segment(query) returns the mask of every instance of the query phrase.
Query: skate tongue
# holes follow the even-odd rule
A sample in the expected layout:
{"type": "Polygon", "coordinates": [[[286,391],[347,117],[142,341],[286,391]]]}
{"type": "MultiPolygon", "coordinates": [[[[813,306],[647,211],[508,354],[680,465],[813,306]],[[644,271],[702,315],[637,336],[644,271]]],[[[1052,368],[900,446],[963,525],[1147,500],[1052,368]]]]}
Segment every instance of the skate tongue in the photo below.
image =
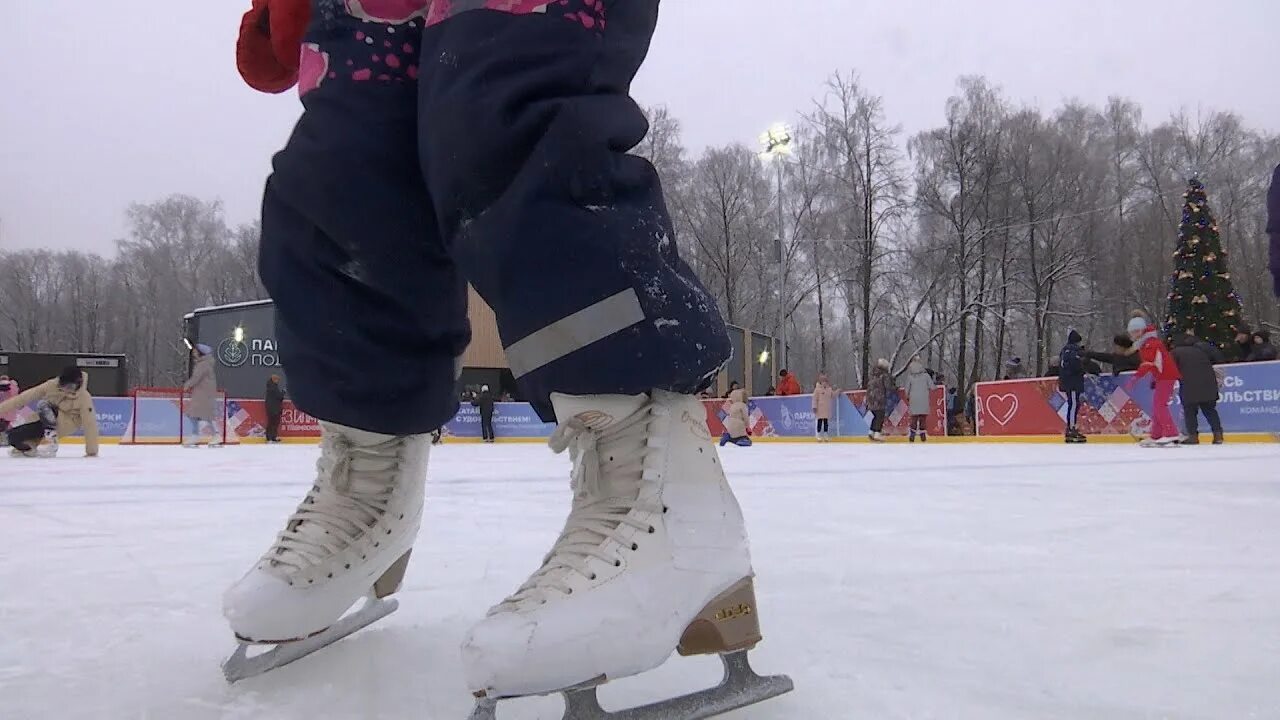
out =
{"type": "Polygon", "coordinates": [[[628,457],[642,453],[644,439],[643,432],[628,440],[613,435],[627,436],[627,431],[638,423],[637,413],[648,403],[648,396],[571,396],[552,394],[552,401],[560,423],[548,442],[553,451],[559,453],[570,450],[573,466],[571,486],[577,498],[632,497],[638,492],[638,471],[635,478],[629,477],[630,473],[610,472],[620,455],[628,457]],[[605,445],[607,464],[602,456],[601,443],[605,445]]]}
{"type": "Polygon", "coordinates": [[[634,396],[616,395],[572,396],[553,392],[551,400],[559,423],[566,424],[571,420],[576,420],[589,429],[598,433],[616,423],[629,417],[642,408],[648,401],[648,396],[643,394],[634,396]]]}

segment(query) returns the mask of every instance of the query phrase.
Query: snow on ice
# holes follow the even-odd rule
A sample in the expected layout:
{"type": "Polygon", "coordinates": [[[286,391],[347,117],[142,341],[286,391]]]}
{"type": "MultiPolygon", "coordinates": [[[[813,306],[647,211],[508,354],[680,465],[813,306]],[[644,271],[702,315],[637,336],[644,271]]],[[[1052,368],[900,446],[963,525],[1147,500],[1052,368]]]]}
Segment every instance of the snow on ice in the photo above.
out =
{"type": "MultiPolygon", "coordinates": [[[[1280,448],[1262,445],[1151,451],[1129,446],[835,445],[762,445],[723,453],[752,529],[765,641],[752,656],[759,672],[791,674],[796,692],[729,716],[746,720],[938,718],[945,720],[1280,719],[1280,448]]],[[[433,453],[426,518],[396,614],[337,645],[268,675],[227,687],[218,664],[235,646],[220,614],[220,592],[262,552],[312,480],[315,447],[238,447],[219,451],[107,447],[99,459],[82,459],[74,445],[50,462],[0,457],[0,639],[0,718],[315,719],[332,718],[462,720],[472,705],[458,665],[458,642],[468,625],[525,579],[558,532],[568,503],[567,460],[534,445],[447,445],[433,453]]],[[[676,658],[656,672],[608,685],[600,693],[606,705],[631,705],[710,685],[718,679],[718,660],[676,658]]],[[[539,698],[504,705],[503,720],[558,719],[559,699],[539,698]]]]}

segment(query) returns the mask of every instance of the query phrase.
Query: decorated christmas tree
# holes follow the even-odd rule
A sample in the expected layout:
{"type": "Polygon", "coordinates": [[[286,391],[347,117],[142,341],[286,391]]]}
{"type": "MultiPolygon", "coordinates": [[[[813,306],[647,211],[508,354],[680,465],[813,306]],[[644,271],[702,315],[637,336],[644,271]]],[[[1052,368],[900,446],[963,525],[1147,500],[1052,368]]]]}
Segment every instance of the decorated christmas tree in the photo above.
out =
{"type": "Polygon", "coordinates": [[[1193,176],[1186,193],[1177,249],[1174,253],[1174,265],[1168,297],[1168,309],[1164,329],[1167,338],[1190,331],[1200,338],[1226,350],[1234,347],[1233,341],[1242,311],[1238,295],[1234,291],[1226,263],[1227,255],[1222,247],[1217,224],[1210,210],[1203,184],[1193,176]]]}

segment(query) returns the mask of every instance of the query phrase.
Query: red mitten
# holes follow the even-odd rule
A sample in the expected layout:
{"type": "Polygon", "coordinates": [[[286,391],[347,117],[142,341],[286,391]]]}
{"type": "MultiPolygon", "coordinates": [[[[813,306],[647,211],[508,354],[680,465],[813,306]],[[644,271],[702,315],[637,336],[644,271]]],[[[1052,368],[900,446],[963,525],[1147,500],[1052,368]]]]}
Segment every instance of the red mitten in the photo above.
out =
{"type": "Polygon", "coordinates": [[[311,0],[253,0],[251,9],[243,16],[237,46],[237,67],[242,77],[250,87],[265,93],[282,93],[297,83],[301,43],[309,21],[311,0]]]}

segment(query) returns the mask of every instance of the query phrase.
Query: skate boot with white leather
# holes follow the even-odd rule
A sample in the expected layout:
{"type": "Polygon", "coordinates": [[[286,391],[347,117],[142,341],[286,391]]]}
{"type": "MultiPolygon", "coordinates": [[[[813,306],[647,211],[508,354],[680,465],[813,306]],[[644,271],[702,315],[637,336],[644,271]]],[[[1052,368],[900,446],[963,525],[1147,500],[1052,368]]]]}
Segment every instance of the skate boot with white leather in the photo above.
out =
{"type": "Polygon", "coordinates": [[[388,615],[397,608],[396,600],[384,600],[399,589],[421,521],[430,435],[392,436],[362,431],[324,422],[317,480],[264,557],[224,595],[224,613],[241,645],[222,667],[229,682],[265,672],[303,657],[388,615]],[[277,645],[269,652],[249,657],[248,645],[277,645]],[[368,598],[360,610],[344,617],[347,610],[363,597],[368,598]]]}
{"type": "Polygon", "coordinates": [[[571,451],[574,500],[566,525],[538,571],[470,631],[462,647],[466,678],[478,700],[472,719],[493,719],[501,698],[564,692],[567,720],[615,718],[598,707],[594,688],[609,680],[638,674],[660,665],[672,654],[720,654],[725,661],[726,679],[716,688],[626,711],[627,720],[689,720],[715,715],[787,692],[793,687],[786,677],[762,678],[751,672],[745,654],[761,640],[746,533],[740,508],[726,481],[706,421],[704,406],[693,397],[657,391],[650,396],[551,396],[560,423],[549,443],[555,452],[571,451]]]}

